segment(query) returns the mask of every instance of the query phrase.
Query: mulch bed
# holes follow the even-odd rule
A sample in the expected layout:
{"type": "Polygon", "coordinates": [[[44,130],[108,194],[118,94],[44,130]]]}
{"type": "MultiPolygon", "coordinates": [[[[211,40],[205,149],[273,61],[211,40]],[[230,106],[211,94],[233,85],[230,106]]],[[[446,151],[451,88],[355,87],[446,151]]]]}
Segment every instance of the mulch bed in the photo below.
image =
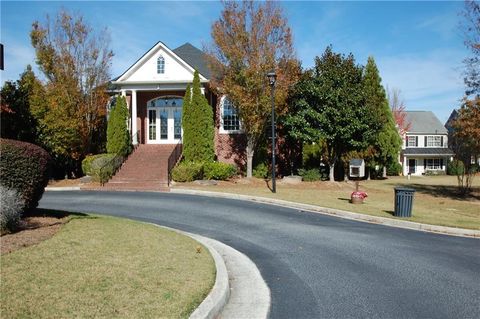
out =
{"type": "Polygon", "coordinates": [[[3,255],[22,248],[40,243],[40,242],[50,238],[58,232],[63,225],[69,221],[69,218],[64,216],[59,218],[53,217],[45,217],[36,216],[32,217],[27,217],[23,219],[20,228],[17,232],[0,236],[0,253],[3,255]]]}

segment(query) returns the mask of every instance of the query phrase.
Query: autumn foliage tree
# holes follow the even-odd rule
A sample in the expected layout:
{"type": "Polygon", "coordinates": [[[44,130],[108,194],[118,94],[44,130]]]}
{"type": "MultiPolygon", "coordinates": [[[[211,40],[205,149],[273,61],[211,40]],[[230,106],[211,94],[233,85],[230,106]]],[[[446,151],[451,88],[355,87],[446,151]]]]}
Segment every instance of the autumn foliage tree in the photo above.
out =
{"type": "Polygon", "coordinates": [[[106,85],[109,79],[109,71],[113,54],[109,47],[109,39],[106,30],[96,32],[84,21],[83,17],[74,15],[62,10],[56,16],[52,21],[48,15],[44,23],[34,21],[30,35],[36,55],[36,61],[46,80],[43,87],[37,89],[31,104],[32,112],[39,124],[39,130],[41,142],[57,161],[63,162],[70,172],[79,168],[80,160],[88,153],[96,152],[104,144],[106,105],[108,98],[106,91],[106,85]]]}
{"type": "Polygon", "coordinates": [[[400,135],[403,137],[408,130],[410,129],[411,125],[407,118],[407,115],[405,109],[406,108],[404,100],[401,98],[401,94],[400,90],[394,88],[388,91],[388,99],[389,103],[395,123],[400,135]]]}
{"type": "Polygon", "coordinates": [[[278,3],[269,1],[263,2],[245,1],[241,2],[231,1],[223,1],[223,8],[220,18],[213,23],[211,34],[213,39],[213,44],[206,48],[209,64],[212,74],[211,84],[222,94],[226,94],[238,110],[243,129],[247,138],[247,177],[252,177],[252,163],[254,152],[271,113],[270,91],[266,74],[273,69],[277,76],[275,95],[275,105],[277,114],[284,114],[287,109],[286,100],[289,89],[296,81],[299,75],[300,68],[293,48],[291,31],[278,3]]]}
{"type": "Polygon", "coordinates": [[[461,108],[459,109],[457,118],[453,124],[455,144],[455,150],[456,158],[463,163],[463,170],[460,170],[457,175],[459,188],[462,194],[466,194],[470,192],[473,179],[478,169],[478,162],[476,165],[475,161],[480,157],[480,97],[477,97],[472,100],[465,99],[461,108]]]}
{"type": "Polygon", "coordinates": [[[462,18],[461,25],[464,36],[464,44],[471,52],[471,56],[464,59],[465,69],[465,76],[464,81],[467,88],[466,93],[469,97],[471,95],[480,96],[480,4],[478,1],[470,0],[466,0],[464,9],[461,13],[462,18]]]}

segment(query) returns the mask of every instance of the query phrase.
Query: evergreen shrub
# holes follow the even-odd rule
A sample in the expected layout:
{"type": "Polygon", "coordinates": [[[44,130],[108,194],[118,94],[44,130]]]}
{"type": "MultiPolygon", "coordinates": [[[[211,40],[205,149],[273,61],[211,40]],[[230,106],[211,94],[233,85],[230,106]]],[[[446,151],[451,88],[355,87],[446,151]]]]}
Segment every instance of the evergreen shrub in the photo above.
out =
{"type": "Polygon", "coordinates": [[[450,161],[447,164],[447,174],[456,176],[457,175],[462,175],[464,170],[464,166],[463,162],[455,159],[456,160],[450,161]]]}
{"type": "Polygon", "coordinates": [[[117,99],[117,100],[115,105],[110,112],[110,113],[107,125],[107,153],[116,154],[123,156],[125,156],[129,154],[131,150],[131,146],[130,135],[128,129],[127,124],[129,113],[126,102],[125,97],[121,97],[117,99]]]}
{"type": "MultiPolygon", "coordinates": [[[[387,165],[387,176],[399,176],[402,171],[402,167],[401,164],[396,161],[392,161],[394,162],[389,162],[387,165]]],[[[380,170],[379,170],[380,172],[382,171],[380,170]]]]}
{"type": "Polygon", "coordinates": [[[90,169],[90,173],[92,177],[92,180],[97,182],[104,183],[108,181],[115,173],[121,165],[123,161],[123,157],[119,156],[115,154],[98,154],[96,158],[91,162],[90,169]]]}
{"type": "Polygon", "coordinates": [[[172,171],[172,179],[177,182],[189,182],[203,178],[203,171],[204,167],[203,163],[181,162],[174,167],[172,171]]]}
{"type": "Polygon", "coordinates": [[[25,212],[37,207],[38,203],[42,196],[45,188],[47,186],[50,175],[50,171],[51,157],[45,150],[40,147],[33,144],[14,140],[4,139],[0,139],[0,167],[1,185],[9,189],[13,189],[18,191],[24,204],[22,211],[25,212]]]}
{"type": "Polygon", "coordinates": [[[101,157],[105,156],[107,154],[97,154],[95,155],[87,155],[83,161],[82,162],[82,171],[84,175],[88,175],[90,176],[92,175],[91,170],[91,165],[94,160],[101,157]]]}
{"type": "Polygon", "coordinates": [[[264,179],[268,177],[270,172],[267,164],[263,163],[259,163],[261,164],[256,165],[253,170],[252,173],[253,176],[257,178],[261,178],[264,179]]]}
{"type": "Polygon", "coordinates": [[[234,176],[237,172],[236,166],[231,164],[219,162],[209,162],[204,164],[204,178],[209,180],[213,179],[214,180],[227,180],[234,176]]]}
{"type": "Polygon", "coordinates": [[[305,181],[311,182],[314,181],[318,181],[322,179],[322,174],[321,174],[319,169],[314,168],[312,169],[299,169],[298,171],[300,176],[302,176],[302,180],[305,181]]]}

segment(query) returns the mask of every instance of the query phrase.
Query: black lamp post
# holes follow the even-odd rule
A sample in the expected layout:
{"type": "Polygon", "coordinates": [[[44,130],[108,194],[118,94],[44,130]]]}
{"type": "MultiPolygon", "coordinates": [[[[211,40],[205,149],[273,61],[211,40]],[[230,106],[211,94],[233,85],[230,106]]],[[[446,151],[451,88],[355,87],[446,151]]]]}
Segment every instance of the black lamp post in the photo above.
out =
{"type": "Polygon", "coordinates": [[[274,95],[275,89],[276,75],[274,71],[272,70],[271,72],[267,73],[267,76],[269,80],[269,83],[271,87],[271,98],[272,112],[271,116],[272,138],[272,192],[276,194],[276,186],[275,165],[276,167],[275,160],[275,152],[276,148],[275,135],[275,116],[274,95]]]}

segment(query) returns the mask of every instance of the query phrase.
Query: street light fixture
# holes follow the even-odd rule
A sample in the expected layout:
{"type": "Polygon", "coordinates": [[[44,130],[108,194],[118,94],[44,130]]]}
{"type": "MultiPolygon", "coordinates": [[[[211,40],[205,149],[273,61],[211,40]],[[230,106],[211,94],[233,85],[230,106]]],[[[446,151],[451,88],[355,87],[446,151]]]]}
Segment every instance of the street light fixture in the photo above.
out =
{"type": "Polygon", "coordinates": [[[276,186],[275,165],[276,167],[275,160],[275,152],[276,148],[275,137],[275,120],[274,95],[275,89],[276,75],[274,71],[273,70],[266,74],[267,75],[271,89],[271,100],[272,112],[271,116],[272,138],[272,192],[276,194],[276,186]]]}

